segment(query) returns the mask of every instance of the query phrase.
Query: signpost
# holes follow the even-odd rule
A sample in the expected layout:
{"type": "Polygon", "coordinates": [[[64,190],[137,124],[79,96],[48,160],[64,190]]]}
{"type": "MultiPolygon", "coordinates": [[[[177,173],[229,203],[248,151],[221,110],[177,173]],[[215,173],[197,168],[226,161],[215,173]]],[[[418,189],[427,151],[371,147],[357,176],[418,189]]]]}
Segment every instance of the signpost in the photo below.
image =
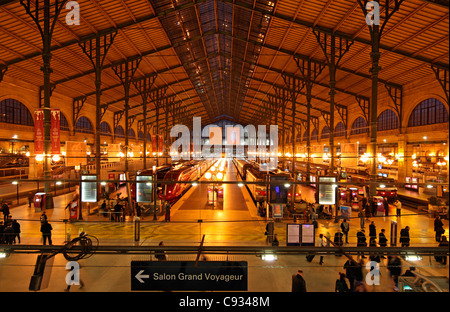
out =
{"type": "Polygon", "coordinates": [[[142,291],[154,290],[165,291],[247,291],[248,285],[248,265],[246,261],[202,261],[198,262],[192,261],[131,261],[131,290],[142,291]]]}

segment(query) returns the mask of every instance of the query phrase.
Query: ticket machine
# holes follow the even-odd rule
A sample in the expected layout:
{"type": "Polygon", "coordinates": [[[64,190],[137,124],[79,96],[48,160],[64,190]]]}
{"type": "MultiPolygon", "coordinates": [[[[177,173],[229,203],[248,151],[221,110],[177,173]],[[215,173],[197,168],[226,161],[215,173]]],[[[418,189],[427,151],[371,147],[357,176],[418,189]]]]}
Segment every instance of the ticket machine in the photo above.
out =
{"type": "Polygon", "coordinates": [[[34,197],[34,204],[35,212],[39,212],[46,209],[47,208],[52,209],[53,207],[53,198],[52,196],[48,196],[46,193],[40,192],[42,193],[36,193],[34,197]],[[49,199],[50,203],[49,207],[46,207],[47,202],[49,199]]]}

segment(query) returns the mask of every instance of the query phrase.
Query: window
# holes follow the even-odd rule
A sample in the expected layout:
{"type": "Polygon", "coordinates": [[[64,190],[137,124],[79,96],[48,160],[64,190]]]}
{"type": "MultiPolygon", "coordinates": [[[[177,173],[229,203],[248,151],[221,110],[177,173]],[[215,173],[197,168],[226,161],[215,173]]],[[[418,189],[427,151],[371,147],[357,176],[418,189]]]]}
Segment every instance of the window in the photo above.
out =
{"type": "Polygon", "coordinates": [[[368,133],[369,131],[368,126],[366,121],[363,117],[359,117],[353,122],[352,126],[351,131],[352,136],[353,134],[357,134],[368,133]]]}
{"type": "Polygon", "coordinates": [[[308,134],[306,130],[303,135],[303,139],[302,140],[303,142],[307,142],[308,134]]]}
{"type": "Polygon", "coordinates": [[[80,117],[76,123],[75,128],[75,132],[84,133],[93,133],[93,130],[92,125],[88,118],[87,118],[83,116],[81,117],[80,117]]]}
{"type": "Polygon", "coordinates": [[[68,130],[70,130],[68,122],[64,114],[61,111],[60,116],[60,130],[70,131],[68,130]]]}
{"type": "Polygon", "coordinates": [[[116,137],[125,137],[125,133],[123,127],[122,128],[119,124],[115,129],[114,133],[116,137]]]}
{"type": "Polygon", "coordinates": [[[151,135],[149,134],[147,134],[147,141],[151,141],[151,135]]]}
{"type": "Polygon", "coordinates": [[[399,127],[399,121],[397,116],[395,112],[389,109],[384,111],[383,111],[379,116],[377,120],[377,131],[383,131],[387,130],[398,129],[399,127]]]}
{"type": "Polygon", "coordinates": [[[300,143],[302,138],[301,133],[302,132],[298,132],[296,139],[296,142],[299,143],[300,143]]]}
{"type": "Polygon", "coordinates": [[[341,122],[340,122],[336,125],[335,130],[334,137],[345,137],[346,135],[346,129],[343,123],[341,122]]]}
{"type": "Polygon", "coordinates": [[[34,119],[32,115],[25,105],[18,101],[14,99],[6,99],[1,101],[0,102],[0,122],[7,123],[23,125],[28,126],[34,126],[34,119]]]}
{"type": "Polygon", "coordinates": [[[135,138],[136,136],[134,130],[130,128],[128,132],[128,136],[131,138],[135,138]]]}
{"type": "Polygon", "coordinates": [[[412,127],[419,126],[435,124],[448,122],[448,112],[443,103],[438,100],[434,98],[430,98],[419,103],[414,109],[409,119],[408,123],[408,127],[412,127]]]}
{"type": "Polygon", "coordinates": [[[103,122],[100,123],[100,134],[103,135],[110,136],[112,135],[111,130],[111,129],[108,123],[103,121],[103,122]]]}
{"type": "Polygon", "coordinates": [[[144,140],[144,133],[141,131],[139,131],[138,134],[138,139],[140,140],[144,140]]]}
{"type": "Polygon", "coordinates": [[[317,140],[318,138],[318,131],[315,129],[314,128],[311,134],[311,140],[317,140]]]}
{"type": "Polygon", "coordinates": [[[328,126],[325,126],[322,131],[321,135],[321,139],[328,138],[330,137],[330,131],[328,126]]]}

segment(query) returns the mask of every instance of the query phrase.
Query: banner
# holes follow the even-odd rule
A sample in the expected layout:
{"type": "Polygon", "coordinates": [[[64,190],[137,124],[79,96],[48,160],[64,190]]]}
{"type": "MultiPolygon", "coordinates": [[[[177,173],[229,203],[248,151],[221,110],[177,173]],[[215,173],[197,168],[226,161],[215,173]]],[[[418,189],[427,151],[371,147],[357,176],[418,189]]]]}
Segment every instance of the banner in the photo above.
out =
{"type": "Polygon", "coordinates": [[[156,135],[152,135],[151,137],[152,143],[152,153],[156,153],[157,151],[157,137],[156,135]]]}
{"type": "Polygon", "coordinates": [[[42,109],[36,109],[34,113],[34,121],[35,125],[34,138],[34,145],[35,149],[34,153],[37,155],[40,154],[44,154],[44,110],[42,109]]]}
{"type": "Polygon", "coordinates": [[[51,112],[51,148],[52,152],[50,152],[54,155],[59,154],[61,153],[60,144],[60,110],[58,109],[52,109],[51,112]]]}
{"type": "Polygon", "coordinates": [[[163,151],[164,144],[164,140],[162,135],[158,135],[159,140],[159,144],[158,149],[159,153],[162,153],[163,151]]]}

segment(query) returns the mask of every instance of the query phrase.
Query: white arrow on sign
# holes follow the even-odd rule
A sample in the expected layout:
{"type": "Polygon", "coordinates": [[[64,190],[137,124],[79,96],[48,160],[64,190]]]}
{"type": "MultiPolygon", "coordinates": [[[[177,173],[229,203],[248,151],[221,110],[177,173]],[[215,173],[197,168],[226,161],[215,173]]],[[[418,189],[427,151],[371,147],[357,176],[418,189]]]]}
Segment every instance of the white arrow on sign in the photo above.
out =
{"type": "Polygon", "coordinates": [[[140,283],[144,283],[143,277],[144,278],[149,278],[149,275],[145,275],[141,274],[145,271],[144,270],[140,270],[136,275],[135,277],[137,278],[140,283]]]}

